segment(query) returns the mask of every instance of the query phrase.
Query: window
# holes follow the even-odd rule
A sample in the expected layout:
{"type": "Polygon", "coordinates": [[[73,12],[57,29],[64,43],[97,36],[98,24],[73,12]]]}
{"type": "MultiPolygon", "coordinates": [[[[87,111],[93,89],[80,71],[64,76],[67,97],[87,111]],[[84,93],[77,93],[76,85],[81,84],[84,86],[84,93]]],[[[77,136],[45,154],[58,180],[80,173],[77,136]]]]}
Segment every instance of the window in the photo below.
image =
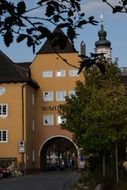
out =
{"type": "Polygon", "coordinates": [[[69,93],[70,98],[71,96],[72,95],[76,95],[75,92],[75,90],[70,90],[69,93]]]}
{"type": "Polygon", "coordinates": [[[32,105],[36,104],[35,103],[35,96],[36,95],[32,94],[32,105]]]}
{"type": "Polygon", "coordinates": [[[0,117],[6,117],[8,114],[8,105],[6,104],[0,104],[0,117]]]}
{"type": "Polygon", "coordinates": [[[61,124],[62,122],[61,116],[59,114],[57,117],[57,124],[61,124]]]}
{"type": "Polygon", "coordinates": [[[35,122],[33,118],[32,123],[32,132],[36,131],[35,130],[35,122]]]}
{"type": "Polygon", "coordinates": [[[56,119],[57,125],[59,125],[66,122],[66,120],[61,118],[60,114],[59,116],[58,114],[56,119]]]}
{"type": "Polygon", "coordinates": [[[51,91],[47,91],[43,93],[43,100],[46,101],[53,101],[53,92],[51,91]]]}
{"type": "Polygon", "coordinates": [[[35,162],[35,150],[32,150],[32,162],[35,162]]]}
{"type": "Polygon", "coordinates": [[[44,115],[43,118],[43,125],[53,125],[54,123],[54,119],[53,114],[49,114],[51,115],[44,115]]]}
{"type": "Polygon", "coordinates": [[[72,69],[70,70],[69,71],[69,76],[71,77],[75,77],[80,76],[76,73],[78,73],[78,69],[72,69]]]}
{"type": "Polygon", "coordinates": [[[6,91],[6,90],[4,87],[0,87],[0,95],[3,95],[6,91]]]}
{"type": "Polygon", "coordinates": [[[65,77],[66,73],[66,71],[64,70],[60,70],[56,71],[56,76],[59,77],[65,77]]]}
{"type": "Polygon", "coordinates": [[[44,71],[42,72],[42,76],[45,78],[51,78],[53,76],[53,72],[49,70],[50,71],[44,71]]]}
{"type": "Polygon", "coordinates": [[[0,142],[7,142],[8,140],[8,131],[6,130],[0,130],[0,142]]]}
{"type": "Polygon", "coordinates": [[[65,101],[66,91],[57,91],[56,94],[56,101],[65,101]]]}

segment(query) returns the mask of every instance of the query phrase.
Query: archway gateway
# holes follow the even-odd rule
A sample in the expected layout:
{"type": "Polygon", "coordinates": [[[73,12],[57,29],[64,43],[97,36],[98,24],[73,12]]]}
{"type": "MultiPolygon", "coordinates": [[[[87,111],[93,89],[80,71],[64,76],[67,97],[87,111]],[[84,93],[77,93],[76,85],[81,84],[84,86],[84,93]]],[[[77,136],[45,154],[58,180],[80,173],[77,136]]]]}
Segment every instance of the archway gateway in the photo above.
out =
{"type": "Polygon", "coordinates": [[[56,170],[61,169],[59,170],[70,168],[77,168],[78,152],[77,146],[69,139],[65,137],[55,136],[57,137],[53,137],[45,141],[42,145],[40,151],[40,167],[41,171],[50,170],[56,170]]]}

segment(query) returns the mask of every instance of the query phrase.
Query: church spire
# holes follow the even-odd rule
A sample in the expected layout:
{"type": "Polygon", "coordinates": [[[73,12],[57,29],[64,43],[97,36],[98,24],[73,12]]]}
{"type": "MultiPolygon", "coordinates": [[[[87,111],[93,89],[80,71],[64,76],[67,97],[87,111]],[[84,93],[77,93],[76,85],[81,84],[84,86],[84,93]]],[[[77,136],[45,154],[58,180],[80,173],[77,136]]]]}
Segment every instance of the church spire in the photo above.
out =
{"type": "Polygon", "coordinates": [[[104,25],[103,21],[104,23],[104,18],[102,14],[100,16],[100,30],[98,32],[99,41],[98,39],[95,43],[95,52],[98,53],[106,53],[105,56],[109,59],[111,60],[111,52],[112,48],[111,47],[111,43],[110,41],[106,39],[107,35],[107,33],[104,29],[104,25]]]}

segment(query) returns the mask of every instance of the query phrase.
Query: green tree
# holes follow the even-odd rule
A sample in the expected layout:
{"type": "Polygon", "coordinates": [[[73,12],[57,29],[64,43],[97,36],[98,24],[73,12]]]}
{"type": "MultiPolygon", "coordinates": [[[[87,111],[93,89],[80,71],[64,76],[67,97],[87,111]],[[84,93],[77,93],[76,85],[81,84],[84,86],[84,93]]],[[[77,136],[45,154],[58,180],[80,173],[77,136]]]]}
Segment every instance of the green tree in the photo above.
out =
{"type": "MultiPolygon", "coordinates": [[[[120,70],[115,62],[114,64],[109,64],[105,65],[106,71],[107,72],[103,75],[99,72],[98,68],[94,66],[86,71],[84,74],[84,82],[78,81],[75,88],[75,95],[66,98],[66,102],[63,106],[62,104],[60,113],[63,119],[67,119],[62,125],[63,128],[70,130],[74,134],[74,138],[77,144],[81,147],[83,147],[86,152],[94,154],[96,157],[103,158],[103,174],[105,174],[105,156],[110,155],[114,153],[114,148],[116,151],[115,157],[116,159],[116,169],[118,170],[118,146],[125,144],[127,137],[127,119],[126,115],[127,111],[127,103],[126,92],[127,94],[126,86],[124,85],[122,76],[120,70]]],[[[118,171],[117,172],[117,179],[118,177],[118,171]]]]}

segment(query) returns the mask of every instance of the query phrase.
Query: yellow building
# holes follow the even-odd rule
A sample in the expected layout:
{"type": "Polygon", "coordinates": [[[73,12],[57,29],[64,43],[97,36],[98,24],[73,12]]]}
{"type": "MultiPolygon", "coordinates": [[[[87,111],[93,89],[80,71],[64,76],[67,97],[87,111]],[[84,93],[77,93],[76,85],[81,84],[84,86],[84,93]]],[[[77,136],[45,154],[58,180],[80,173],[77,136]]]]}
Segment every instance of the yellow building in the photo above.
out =
{"type": "MultiPolygon", "coordinates": [[[[35,169],[39,169],[43,170],[46,169],[46,164],[55,159],[70,159],[70,155],[75,156],[78,150],[77,146],[73,143],[73,137],[71,132],[61,129],[60,124],[62,122],[59,113],[58,115],[59,105],[65,103],[65,96],[74,93],[75,82],[78,80],[83,80],[83,74],[77,75],[79,64],[79,59],[78,53],[68,39],[65,49],[61,49],[57,46],[53,49],[50,42],[46,41],[42,48],[40,49],[32,63],[23,63],[17,64],[12,61],[4,54],[0,51],[0,165],[8,165],[13,164],[17,167],[25,167],[26,170],[35,169]],[[57,53],[56,55],[55,49],[57,53]]],[[[57,27],[53,32],[58,35],[64,35],[62,31],[57,27]]]]}

